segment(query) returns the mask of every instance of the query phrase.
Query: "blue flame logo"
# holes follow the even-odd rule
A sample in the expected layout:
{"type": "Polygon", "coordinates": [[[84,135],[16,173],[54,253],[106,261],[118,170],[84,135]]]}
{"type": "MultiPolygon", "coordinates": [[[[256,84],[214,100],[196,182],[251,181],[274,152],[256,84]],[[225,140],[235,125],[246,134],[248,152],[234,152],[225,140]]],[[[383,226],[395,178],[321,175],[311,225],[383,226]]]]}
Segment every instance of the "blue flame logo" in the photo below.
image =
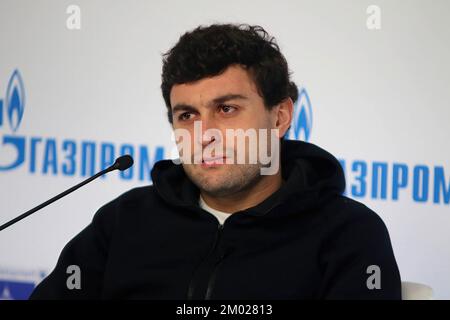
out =
{"type": "Polygon", "coordinates": [[[22,78],[18,70],[16,69],[11,76],[8,83],[5,100],[5,105],[9,122],[10,128],[14,133],[19,127],[24,113],[25,101],[25,92],[22,78]]]}
{"type": "MultiPolygon", "coordinates": [[[[3,126],[3,114],[4,108],[11,129],[13,133],[19,128],[24,114],[25,98],[25,92],[22,78],[18,70],[15,69],[8,82],[5,99],[0,101],[0,126],[3,126]]],[[[0,171],[10,170],[19,166],[25,161],[25,137],[12,135],[3,135],[0,149],[7,148],[11,149],[12,148],[16,150],[16,156],[14,160],[9,162],[7,165],[0,165],[0,171]]]]}
{"type": "Polygon", "coordinates": [[[298,100],[295,104],[294,109],[293,119],[291,125],[291,127],[288,132],[287,137],[292,140],[298,140],[302,139],[305,141],[309,141],[312,128],[312,109],[310,99],[306,90],[302,88],[299,94],[298,100]]]}

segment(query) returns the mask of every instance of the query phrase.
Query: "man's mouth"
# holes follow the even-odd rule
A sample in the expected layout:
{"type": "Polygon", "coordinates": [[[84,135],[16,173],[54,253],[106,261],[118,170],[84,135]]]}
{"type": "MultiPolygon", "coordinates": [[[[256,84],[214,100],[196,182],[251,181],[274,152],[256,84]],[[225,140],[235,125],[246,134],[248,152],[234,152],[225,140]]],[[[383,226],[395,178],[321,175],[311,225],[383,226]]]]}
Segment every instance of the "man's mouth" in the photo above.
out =
{"type": "Polygon", "coordinates": [[[202,161],[201,165],[202,167],[206,167],[217,166],[222,165],[226,163],[226,157],[224,156],[219,156],[221,157],[203,158],[202,161]]]}

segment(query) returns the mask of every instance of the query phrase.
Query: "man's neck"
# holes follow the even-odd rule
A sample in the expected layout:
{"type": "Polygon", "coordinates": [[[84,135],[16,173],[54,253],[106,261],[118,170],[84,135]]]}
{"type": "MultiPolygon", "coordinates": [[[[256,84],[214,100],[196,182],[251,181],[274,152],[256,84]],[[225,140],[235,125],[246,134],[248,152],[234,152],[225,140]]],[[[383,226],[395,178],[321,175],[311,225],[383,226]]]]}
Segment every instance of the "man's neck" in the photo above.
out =
{"type": "Polygon", "coordinates": [[[226,196],[215,197],[206,193],[201,190],[201,196],[207,205],[212,208],[223,212],[232,213],[240,211],[257,205],[263,201],[279,189],[282,183],[282,178],[280,169],[277,174],[264,176],[252,187],[242,191],[226,196]]]}

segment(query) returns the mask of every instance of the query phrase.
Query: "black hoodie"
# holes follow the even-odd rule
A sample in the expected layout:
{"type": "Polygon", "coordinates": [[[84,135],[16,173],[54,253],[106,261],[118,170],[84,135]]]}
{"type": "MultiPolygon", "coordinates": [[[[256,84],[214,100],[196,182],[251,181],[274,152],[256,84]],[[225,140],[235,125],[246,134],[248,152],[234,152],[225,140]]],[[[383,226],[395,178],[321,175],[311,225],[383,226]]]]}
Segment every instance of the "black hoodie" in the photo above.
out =
{"type": "Polygon", "coordinates": [[[222,227],[213,215],[199,207],[199,190],[186,176],[182,167],[167,160],[157,162],[152,171],[153,186],[142,187],[131,190],[101,208],[88,226],[65,246],[54,270],[34,291],[31,299],[86,299],[90,298],[115,299],[366,299],[401,299],[401,283],[388,232],[379,216],[362,204],[343,196],[345,181],[343,171],[339,163],[331,154],[312,144],[298,141],[283,141],[281,163],[284,183],[280,189],[258,205],[232,214],[222,227]],[[68,289],[67,283],[73,281],[70,265],[80,266],[81,289],[68,289]]]}

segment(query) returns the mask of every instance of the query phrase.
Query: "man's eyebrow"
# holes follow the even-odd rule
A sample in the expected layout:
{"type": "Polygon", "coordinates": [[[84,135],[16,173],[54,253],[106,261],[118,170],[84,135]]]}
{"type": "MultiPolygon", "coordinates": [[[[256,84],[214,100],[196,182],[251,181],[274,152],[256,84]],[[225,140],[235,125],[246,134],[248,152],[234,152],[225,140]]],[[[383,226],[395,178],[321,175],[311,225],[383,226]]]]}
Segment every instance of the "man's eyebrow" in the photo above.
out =
{"type": "Polygon", "coordinates": [[[245,96],[240,94],[226,94],[213,99],[212,102],[216,104],[224,103],[225,102],[231,100],[235,100],[240,99],[244,100],[249,98],[245,96]]]}
{"type": "MultiPolygon", "coordinates": [[[[220,96],[213,99],[211,103],[214,104],[219,104],[224,103],[230,100],[236,100],[240,99],[242,100],[247,99],[249,98],[245,96],[240,94],[226,94],[221,96],[220,96]]],[[[196,112],[197,110],[198,109],[193,106],[188,104],[182,103],[177,103],[172,109],[172,113],[175,114],[175,113],[183,111],[188,112],[196,112]]]]}
{"type": "Polygon", "coordinates": [[[178,104],[176,104],[172,109],[172,113],[174,114],[178,112],[184,111],[189,112],[196,112],[197,110],[196,108],[190,105],[182,103],[178,104]]]}

